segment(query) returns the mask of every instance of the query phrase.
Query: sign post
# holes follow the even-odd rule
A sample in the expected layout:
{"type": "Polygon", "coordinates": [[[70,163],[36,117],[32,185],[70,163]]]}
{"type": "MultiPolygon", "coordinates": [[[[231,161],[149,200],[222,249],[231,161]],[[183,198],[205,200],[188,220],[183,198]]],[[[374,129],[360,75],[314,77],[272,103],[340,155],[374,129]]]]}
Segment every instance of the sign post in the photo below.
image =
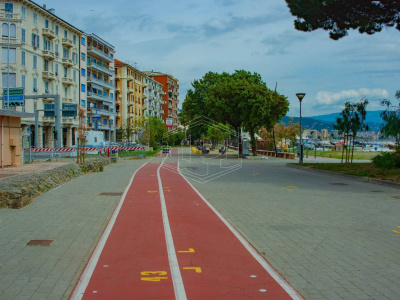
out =
{"type": "Polygon", "coordinates": [[[3,100],[6,105],[5,106],[5,107],[14,106],[12,105],[19,106],[24,106],[25,104],[24,89],[22,88],[13,88],[7,89],[9,88],[4,88],[3,91],[3,100]],[[9,100],[8,97],[8,92],[9,94],[9,100]]]}

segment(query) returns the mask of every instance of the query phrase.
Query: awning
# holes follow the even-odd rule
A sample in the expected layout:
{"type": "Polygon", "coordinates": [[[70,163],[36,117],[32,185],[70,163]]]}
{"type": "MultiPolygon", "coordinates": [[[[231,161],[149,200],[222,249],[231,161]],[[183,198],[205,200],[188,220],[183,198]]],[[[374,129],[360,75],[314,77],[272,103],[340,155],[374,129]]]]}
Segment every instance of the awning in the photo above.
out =
{"type": "Polygon", "coordinates": [[[92,84],[92,88],[94,88],[98,90],[103,91],[103,87],[100,85],[93,83],[92,84]]]}

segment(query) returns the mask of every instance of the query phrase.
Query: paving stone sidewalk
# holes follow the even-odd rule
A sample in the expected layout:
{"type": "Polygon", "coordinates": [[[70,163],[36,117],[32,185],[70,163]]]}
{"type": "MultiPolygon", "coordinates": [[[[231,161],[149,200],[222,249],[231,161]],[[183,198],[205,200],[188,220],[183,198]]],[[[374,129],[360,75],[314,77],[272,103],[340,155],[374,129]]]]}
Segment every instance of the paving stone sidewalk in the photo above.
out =
{"type": "Polygon", "coordinates": [[[19,210],[5,209],[0,209],[0,299],[67,299],[99,239],[120,197],[99,195],[104,192],[122,193],[134,172],[148,160],[124,160],[105,167],[104,172],[87,174],[72,180],[56,188],[37,198],[29,205],[19,210]],[[26,246],[27,242],[38,239],[54,240],[50,246],[26,246]]]}
{"type": "Polygon", "coordinates": [[[400,235],[394,231],[400,231],[400,197],[399,189],[367,183],[358,182],[334,175],[314,173],[285,167],[287,160],[274,158],[266,160],[244,160],[242,168],[203,184],[196,181],[191,181],[199,190],[272,264],[306,299],[400,299],[400,235]]]}

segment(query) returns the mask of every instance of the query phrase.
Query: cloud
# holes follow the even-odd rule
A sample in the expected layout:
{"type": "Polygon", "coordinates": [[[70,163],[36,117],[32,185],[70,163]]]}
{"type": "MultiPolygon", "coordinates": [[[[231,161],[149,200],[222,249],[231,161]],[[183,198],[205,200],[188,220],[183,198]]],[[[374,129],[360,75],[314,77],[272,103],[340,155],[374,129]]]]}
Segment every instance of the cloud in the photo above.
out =
{"type": "Polygon", "coordinates": [[[320,91],[317,93],[316,102],[317,105],[335,105],[344,103],[346,101],[357,101],[363,97],[376,99],[374,98],[381,98],[381,99],[389,97],[389,93],[385,90],[380,88],[374,89],[362,88],[357,90],[347,90],[341,91],[337,93],[326,91],[320,91]]]}

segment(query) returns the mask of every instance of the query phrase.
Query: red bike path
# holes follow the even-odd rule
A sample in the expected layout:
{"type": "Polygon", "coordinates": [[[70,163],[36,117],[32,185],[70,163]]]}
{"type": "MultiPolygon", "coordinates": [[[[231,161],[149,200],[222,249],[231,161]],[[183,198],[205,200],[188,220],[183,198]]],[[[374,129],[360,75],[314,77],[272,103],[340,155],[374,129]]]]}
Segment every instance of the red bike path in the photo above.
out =
{"type": "Polygon", "coordinates": [[[165,164],[160,168],[160,163],[148,163],[137,172],[132,183],[122,199],[122,204],[103,247],[97,250],[98,259],[91,259],[70,299],[228,299],[303,299],[275,271],[267,270],[245,246],[203,198],[178,172],[176,163],[165,164]],[[164,200],[166,209],[163,222],[162,204],[164,200]],[[167,248],[168,239],[174,243],[167,248]],[[170,267],[175,264],[175,271],[170,267]]]}

